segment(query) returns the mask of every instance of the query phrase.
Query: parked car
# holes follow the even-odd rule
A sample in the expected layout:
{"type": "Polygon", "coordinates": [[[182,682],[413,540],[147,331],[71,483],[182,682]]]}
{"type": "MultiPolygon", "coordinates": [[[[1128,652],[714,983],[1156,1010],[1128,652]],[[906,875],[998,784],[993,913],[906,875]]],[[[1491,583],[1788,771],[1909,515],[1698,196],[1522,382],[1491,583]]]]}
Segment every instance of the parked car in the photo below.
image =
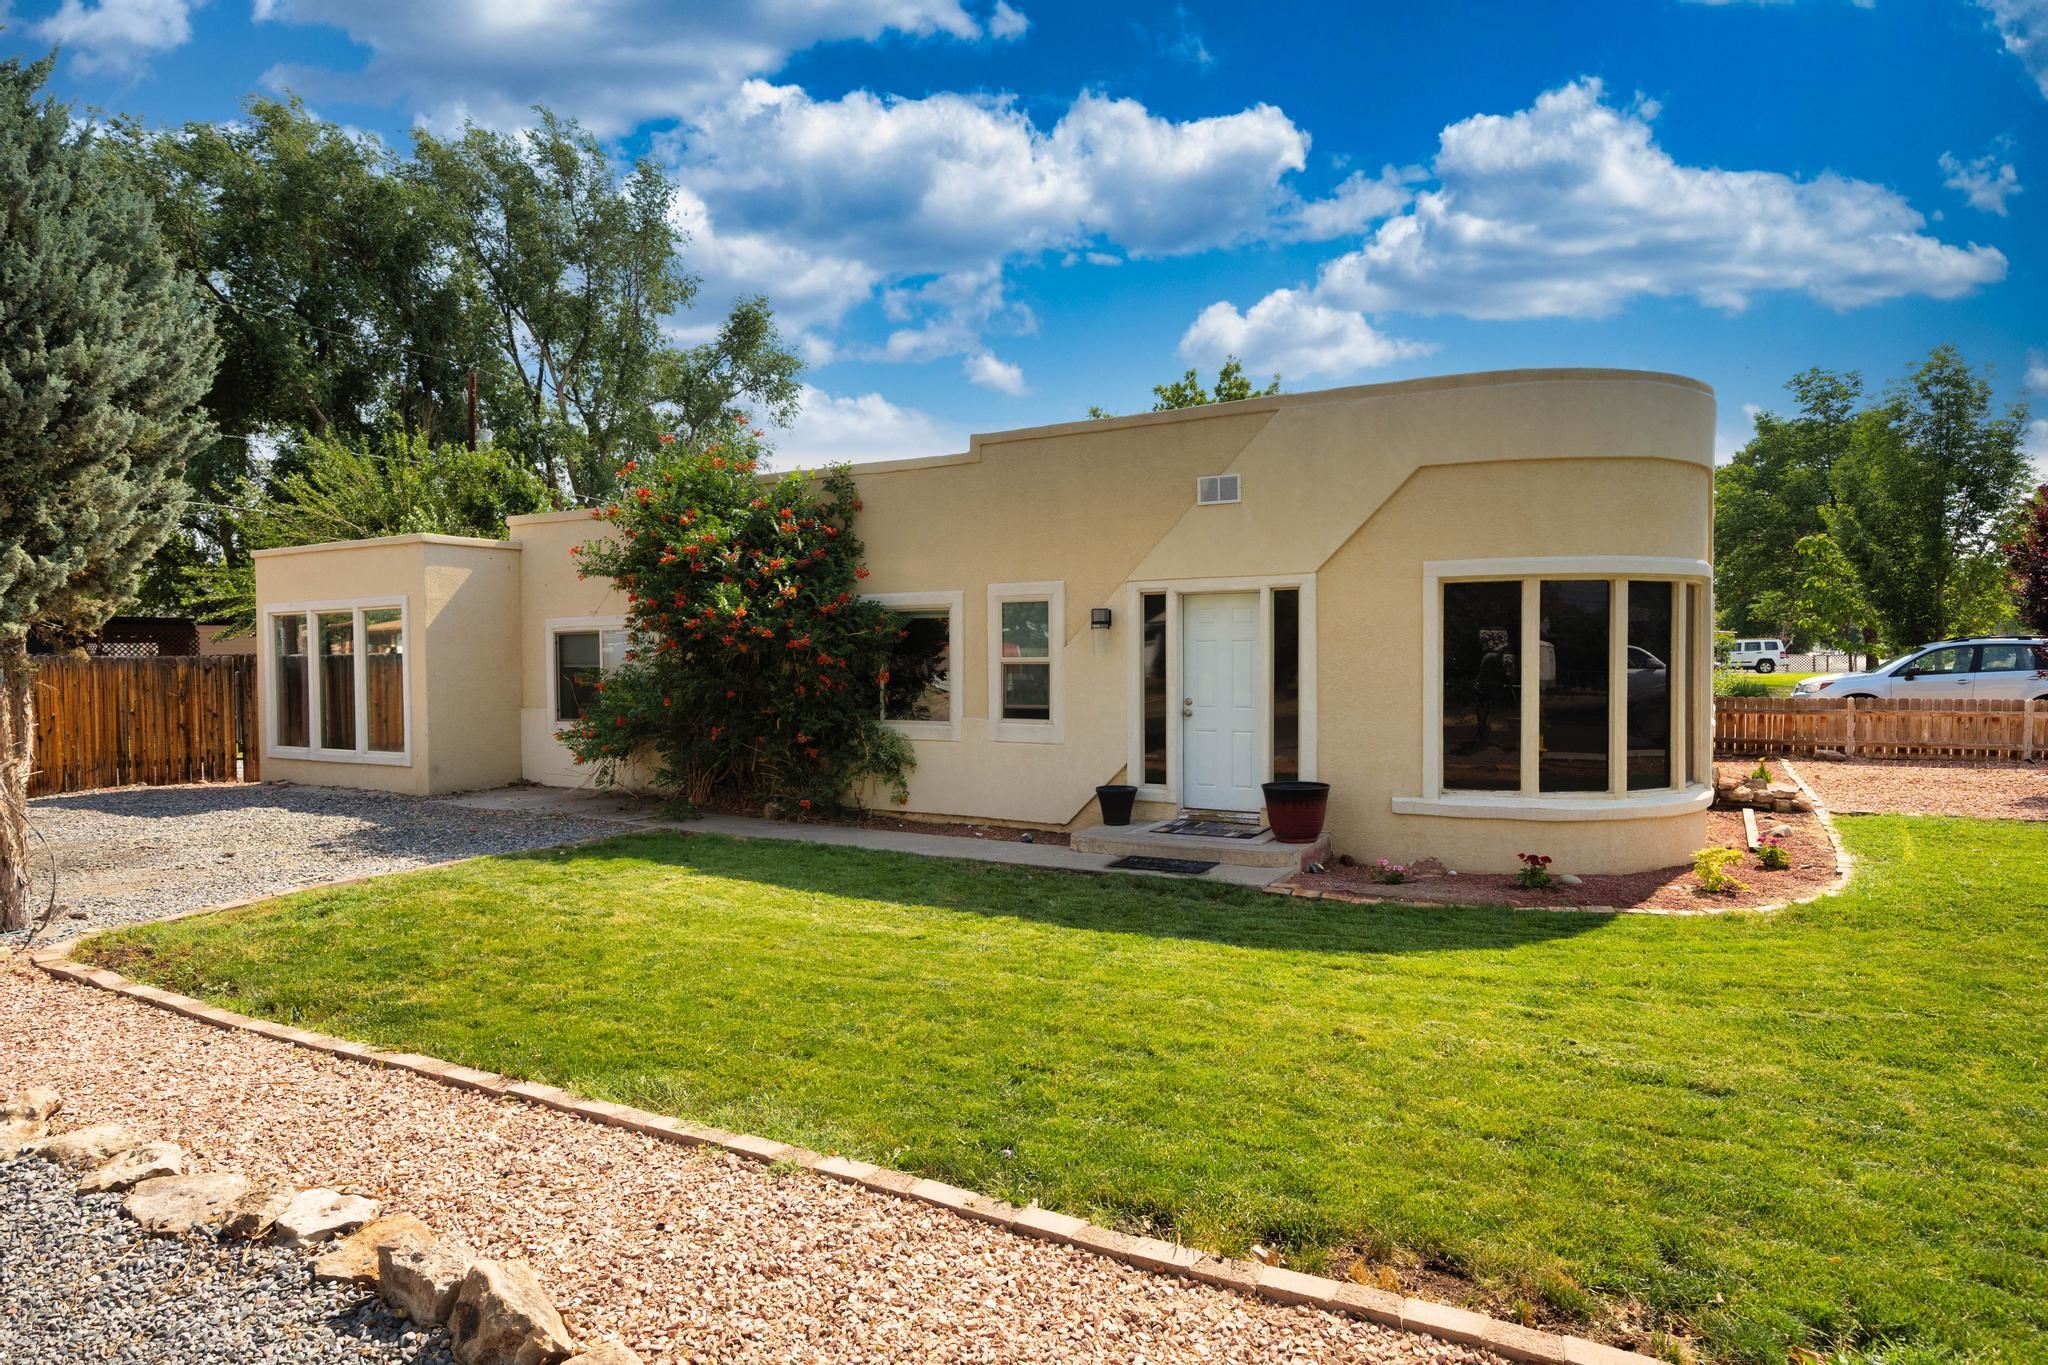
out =
{"type": "Polygon", "coordinates": [[[1771,673],[1784,668],[1786,649],[1781,639],[1736,639],[1730,654],[1729,665],[1736,668],[1751,669],[1759,673],[1771,673]]]}
{"type": "Polygon", "coordinates": [[[1866,672],[1821,675],[1801,681],[1793,688],[1793,697],[1851,698],[1899,700],[1937,697],[1995,700],[2048,700],[2048,637],[1997,636],[1942,641],[1916,649],[1866,672]]]}

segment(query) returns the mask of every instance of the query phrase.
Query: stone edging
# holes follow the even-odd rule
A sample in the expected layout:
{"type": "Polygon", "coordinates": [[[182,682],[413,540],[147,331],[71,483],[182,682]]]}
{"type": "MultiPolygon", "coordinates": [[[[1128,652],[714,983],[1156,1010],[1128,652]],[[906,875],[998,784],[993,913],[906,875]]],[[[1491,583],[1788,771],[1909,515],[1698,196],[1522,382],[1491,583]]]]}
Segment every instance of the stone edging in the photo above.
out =
{"type": "MultiPolygon", "coordinates": [[[[1509,1359],[1543,1365],[1656,1365],[1653,1358],[1585,1339],[1528,1328],[1472,1311],[1256,1262],[1219,1257],[1158,1239],[1124,1234],[1037,1206],[1023,1207],[937,1181],[851,1159],[692,1123],[416,1054],[387,1052],[331,1036],[237,1014],[70,959],[66,948],[55,947],[30,953],[33,965],[57,979],[92,986],[222,1029],[245,1032],[369,1065],[407,1071],[447,1086],[540,1106],[679,1145],[713,1147],[764,1163],[789,1163],[882,1194],[906,1197],[1014,1232],[1091,1252],[1125,1264],[1279,1302],[1352,1315],[1391,1327],[1493,1351],[1509,1359]]],[[[272,899],[262,897],[167,918],[182,918],[272,899]]],[[[365,876],[337,880],[308,890],[368,880],[365,876]]]]}

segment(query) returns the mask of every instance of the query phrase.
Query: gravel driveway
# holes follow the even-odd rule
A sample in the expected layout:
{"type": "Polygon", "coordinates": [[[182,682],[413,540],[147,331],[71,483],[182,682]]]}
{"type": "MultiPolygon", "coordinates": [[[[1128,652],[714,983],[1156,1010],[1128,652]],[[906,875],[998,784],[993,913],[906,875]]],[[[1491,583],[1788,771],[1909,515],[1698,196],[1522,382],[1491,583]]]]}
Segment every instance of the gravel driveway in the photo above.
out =
{"type": "Polygon", "coordinates": [[[266,784],[128,788],[41,798],[30,804],[35,825],[48,844],[36,841],[37,913],[47,897],[48,853],[55,853],[60,909],[49,930],[53,940],[91,928],[138,921],[353,875],[401,870],[450,859],[533,848],[618,832],[610,823],[522,812],[483,812],[444,801],[353,790],[272,783],[266,784]]]}
{"type": "Polygon", "coordinates": [[[0,1091],[42,1082],[63,1091],[67,1124],[119,1120],[183,1146],[198,1166],[252,1177],[359,1190],[493,1256],[530,1259],[579,1341],[619,1336],[651,1362],[891,1361],[1006,1362],[1138,1361],[1365,1362],[1371,1365],[1500,1365],[1491,1354],[1325,1312],[1278,1304],[1143,1271],[802,1171],[779,1172],[728,1154],[680,1147],[533,1106],[447,1088],[406,1072],[375,1069],[248,1034],[226,1032],[88,987],[60,984],[25,966],[0,964],[0,1091]]]}
{"type": "Polygon", "coordinates": [[[1793,764],[1833,813],[1941,814],[1967,817],[2048,821],[2048,763],[1953,760],[1863,759],[1824,760],[1800,757],[1793,764]]]}
{"type": "Polygon", "coordinates": [[[227,1360],[263,1365],[342,1361],[436,1363],[450,1360],[444,1332],[420,1332],[362,1289],[313,1282],[308,1257],[296,1250],[224,1241],[204,1233],[182,1238],[146,1236],[120,1214],[121,1196],[75,1194],[75,1174],[38,1160],[0,1162],[0,1365],[46,1365],[61,1361],[106,1361],[148,1365],[208,1365],[227,1360]]]}

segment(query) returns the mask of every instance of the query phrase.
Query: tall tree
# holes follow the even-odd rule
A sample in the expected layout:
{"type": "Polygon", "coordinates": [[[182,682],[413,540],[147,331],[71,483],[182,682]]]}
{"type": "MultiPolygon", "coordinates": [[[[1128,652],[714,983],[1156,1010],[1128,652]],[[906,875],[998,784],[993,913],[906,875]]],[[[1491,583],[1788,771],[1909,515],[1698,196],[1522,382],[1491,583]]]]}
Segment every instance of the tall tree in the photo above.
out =
{"type": "MultiPolygon", "coordinates": [[[[1190,368],[1180,378],[1165,384],[1155,385],[1153,411],[1160,412],[1275,395],[1281,391],[1281,378],[1276,374],[1264,389],[1256,388],[1246,376],[1239,360],[1230,355],[1220,368],[1213,389],[1205,388],[1196,369],[1190,368]]],[[[1098,420],[1115,415],[1098,406],[1091,406],[1088,416],[1098,420]]]]}
{"type": "Polygon", "coordinates": [[[1741,634],[1784,629],[1789,624],[1758,608],[1766,599],[1781,604],[1799,575],[1798,547],[1803,540],[1826,531],[1825,514],[1834,503],[1833,468],[1850,441],[1862,392],[1859,376],[1814,368],[1795,376],[1785,384],[1796,400],[1797,410],[1790,418],[1767,412],[1758,414],[1752,439],[1715,476],[1715,581],[1723,625],[1741,634]]]}
{"type": "Polygon", "coordinates": [[[468,126],[459,138],[444,141],[423,130],[415,134],[415,172],[452,214],[453,227],[476,274],[495,346],[514,380],[491,414],[500,443],[524,452],[550,485],[584,501],[609,493],[624,452],[647,447],[678,418],[695,430],[746,398],[778,422],[794,416],[799,362],[778,335],[764,299],[742,299],[712,342],[690,349],[669,342],[663,322],[692,303],[698,284],[681,263],[682,235],[671,219],[677,188],[652,162],[640,161],[620,175],[601,146],[575,123],[539,108],[535,127],[514,135],[468,126]]]}
{"type": "Polygon", "coordinates": [[[30,629],[71,637],[94,632],[131,594],[141,567],[174,528],[183,499],[183,463],[210,435],[199,406],[219,358],[199,285],[178,269],[161,240],[148,204],[71,122],[69,109],[41,93],[52,63],[0,62],[0,408],[0,929],[25,923],[30,878],[26,794],[33,762],[34,704],[26,642],[30,629]]]}
{"type": "Polygon", "coordinates": [[[2018,532],[2005,548],[2015,606],[2026,628],[2038,634],[2048,635],[2048,483],[2037,486],[2024,511],[2018,532]]]}
{"type": "Polygon", "coordinates": [[[1826,516],[1829,531],[1856,571],[1890,641],[1902,645],[2000,626],[2011,613],[2001,546],[2008,540],[2025,491],[2029,463],[2020,446],[2027,411],[2020,405],[1994,415],[1989,380],[1970,368],[1953,346],[1944,345],[1888,392],[1880,405],[1858,419],[1851,441],[1832,471],[1835,501],[1826,516]]]}
{"type": "Polygon", "coordinates": [[[1788,587],[1767,592],[1758,597],[1752,607],[1753,614],[1798,643],[1857,652],[1865,646],[1867,632],[1876,629],[1879,620],[1865,597],[1859,576],[1837,544],[1824,533],[1805,536],[1795,545],[1794,568],[1788,587]]]}

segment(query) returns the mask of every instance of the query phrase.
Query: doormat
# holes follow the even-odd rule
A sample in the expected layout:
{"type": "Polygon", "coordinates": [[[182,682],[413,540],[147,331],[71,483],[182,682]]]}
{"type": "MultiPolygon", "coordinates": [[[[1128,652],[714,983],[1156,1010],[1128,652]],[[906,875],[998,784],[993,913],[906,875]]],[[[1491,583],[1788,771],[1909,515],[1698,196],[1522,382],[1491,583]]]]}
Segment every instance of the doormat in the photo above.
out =
{"type": "Polygon", "coordinates": [[[1138,855],[1121,857],[1107,865],[1111,869],[1194,875],[1201,875],[1217,866],[1217,862],[1138,855]]]}
{"type": "Polygon", "coordinates": [[[1254,823],[1188,817],[1172,820],[1154,828],[1153,833],[1243,839],[1255,839],[1266,832],[1265,826],[1254,823]]]}

